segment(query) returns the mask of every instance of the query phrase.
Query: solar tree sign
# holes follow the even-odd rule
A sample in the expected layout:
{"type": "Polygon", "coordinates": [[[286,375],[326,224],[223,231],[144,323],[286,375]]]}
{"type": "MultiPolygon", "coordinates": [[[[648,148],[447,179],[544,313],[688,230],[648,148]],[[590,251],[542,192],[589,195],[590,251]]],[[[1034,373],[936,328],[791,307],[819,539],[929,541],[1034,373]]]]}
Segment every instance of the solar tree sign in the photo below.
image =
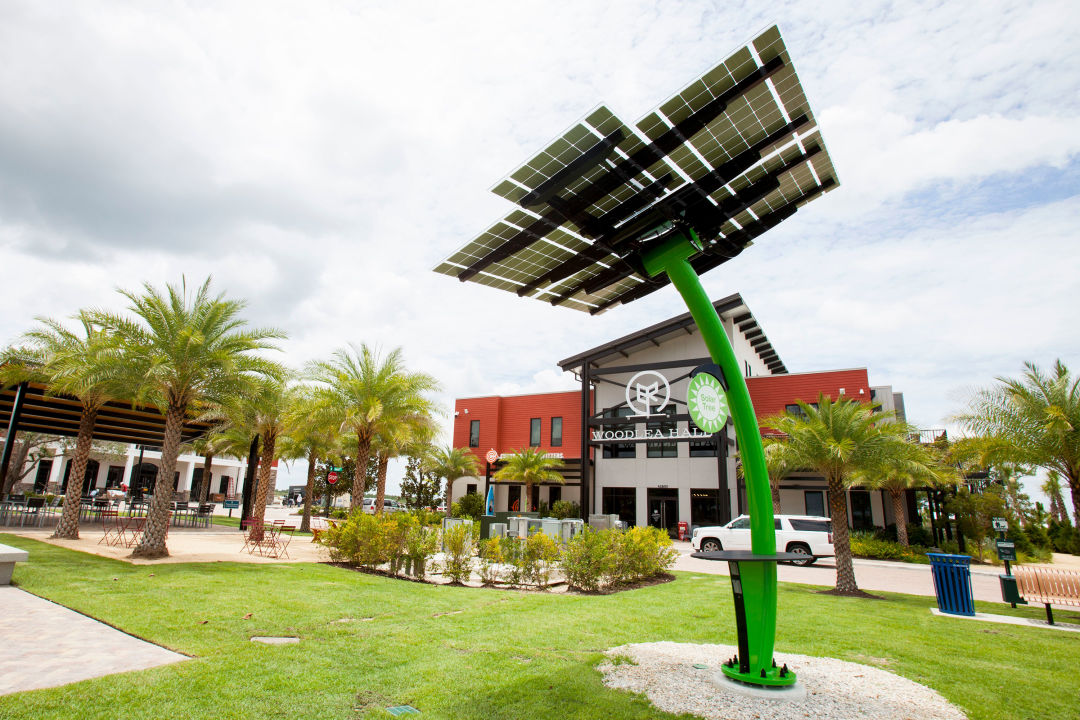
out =
{"type": "Polygon", "coordinates": [[[716,311],[698,277],[737,256],[757,238],[809,202],[838,185],[836,174],[778,29],[773,26],[629,127],[604,106],[598,107],[492,189],[517,207],[435,268],[437,272],[594,315],[648,295],[671,283],[683,298],[715,363],[698,369],[716,380],[695,383],[695,412],[709,428],[731,413],[743,464],[751,523],[751,552],[723,552],[716,558],[730,561],[740,653],[722,668],[727,677],[753,685],[778,687],[794,684],[795,674],[773,663],[777,589],[776,563],[787,555],[776,551],[771,495],[758,424],[738,361],[716,311]]]}

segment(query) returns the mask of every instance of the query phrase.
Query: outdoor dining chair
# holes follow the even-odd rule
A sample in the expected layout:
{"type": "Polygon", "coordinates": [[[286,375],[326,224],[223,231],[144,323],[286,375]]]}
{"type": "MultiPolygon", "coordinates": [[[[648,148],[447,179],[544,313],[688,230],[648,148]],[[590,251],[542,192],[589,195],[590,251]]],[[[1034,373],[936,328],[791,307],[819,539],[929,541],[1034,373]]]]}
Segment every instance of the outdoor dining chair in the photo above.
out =
{"type": "Polygon", "coordinates": [[[109,546],[121,545],[124,541],[124,526],[117,510],[104,510],[100,512],[103,534],[98,544],[104,543],[109,546]]]}

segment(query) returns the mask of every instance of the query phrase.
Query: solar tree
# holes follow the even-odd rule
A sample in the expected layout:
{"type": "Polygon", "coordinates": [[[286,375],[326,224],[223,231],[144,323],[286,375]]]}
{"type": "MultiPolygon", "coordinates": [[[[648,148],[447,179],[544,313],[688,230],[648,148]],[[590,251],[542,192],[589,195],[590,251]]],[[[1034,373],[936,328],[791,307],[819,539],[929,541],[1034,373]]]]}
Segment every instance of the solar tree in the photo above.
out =
{"type": "Polygon", "coordinates": [[[726,677],[752,685],[777,688],[795,684],[795,674],[774,663],[777,582],[776,562],[787,558],[776,550],[770,488],[758,424],[742,372],[720,320],[698,277],[736,257],[754,240],[839,183],[779,30],[773,26],[629,127],[604,106],[598,107],[492,189],[518,207],[434,268],[437,272],[594,315],[644,297],[671,283],[683,297],[714,363],[696,370],[688,391],[688,408],[695,423],[710,433],[720,429],[730,411],[743,464],[751,525],[751,552],[721,552],[715,558],[729,561],[735,598],[739,653],[721,668],[726,677]]]}

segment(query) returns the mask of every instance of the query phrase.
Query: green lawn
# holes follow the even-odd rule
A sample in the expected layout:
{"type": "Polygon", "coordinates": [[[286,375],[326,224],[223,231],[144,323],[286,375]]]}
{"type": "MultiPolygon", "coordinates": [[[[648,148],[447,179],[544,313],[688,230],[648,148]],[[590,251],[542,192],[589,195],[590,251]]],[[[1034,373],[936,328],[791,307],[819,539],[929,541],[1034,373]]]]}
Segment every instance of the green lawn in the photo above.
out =
{"type": "MultiPolygon", "coordinates": [[[[407,702],[431,718],[673,718],[652,709],[642,697],[604,688],[595,667],[604,649],[627,642],[671,641],[735,643],[729,578],[681,573],[675,582],[604,596],[566,596],[431,586],[365,575],[324,565],[178,564],[138,567],[9,535],[0,535],[1,542],[31,550],[31,562],[16,567],[14,580],[21,587],[164,646],[194,656],[194,660],[151,670],[95,679],[63,687],[0,697],[0,718],[332,718],[391,717],[380,708],[407,702]],[[266,646],[249,642],[251,635],[299,635],[303,641],[297,646],[266,646]]],[[[1075,668],[1080,664],[1080,637],[1073,634],[931,616],[932,599],[892,594],[879,601],[824,596],[805,586],[781,585],[778,650],[873,663],[934,688],[976,718],[1075,718],[1078,704],[1075,668]]],[[[981,611],[1005,612],[1008,606],[979,603],[981,611]]],[[[1019,609],[1019,613],[1039,618],[1041,609],[1019,609]]],[[[1076,621],[1076,613],[1057,613],[1061,618],[1076,621]]]]}

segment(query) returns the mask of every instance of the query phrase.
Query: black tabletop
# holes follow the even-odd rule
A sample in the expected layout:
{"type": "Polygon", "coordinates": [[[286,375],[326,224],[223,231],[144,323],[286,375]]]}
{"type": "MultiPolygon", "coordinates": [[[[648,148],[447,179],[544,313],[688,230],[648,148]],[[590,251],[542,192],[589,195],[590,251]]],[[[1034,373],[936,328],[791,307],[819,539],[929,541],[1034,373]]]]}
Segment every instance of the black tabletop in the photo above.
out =
{"type": "Polygon", "coordinates": [[[771,555],[759,555],[749,551],[722,551],[711,552],[697,552],[690,554],[693,558],[717,561],[760,562],[777,562],[806,560],[808,556],[806,554],[782,552],[771,555]]]}

